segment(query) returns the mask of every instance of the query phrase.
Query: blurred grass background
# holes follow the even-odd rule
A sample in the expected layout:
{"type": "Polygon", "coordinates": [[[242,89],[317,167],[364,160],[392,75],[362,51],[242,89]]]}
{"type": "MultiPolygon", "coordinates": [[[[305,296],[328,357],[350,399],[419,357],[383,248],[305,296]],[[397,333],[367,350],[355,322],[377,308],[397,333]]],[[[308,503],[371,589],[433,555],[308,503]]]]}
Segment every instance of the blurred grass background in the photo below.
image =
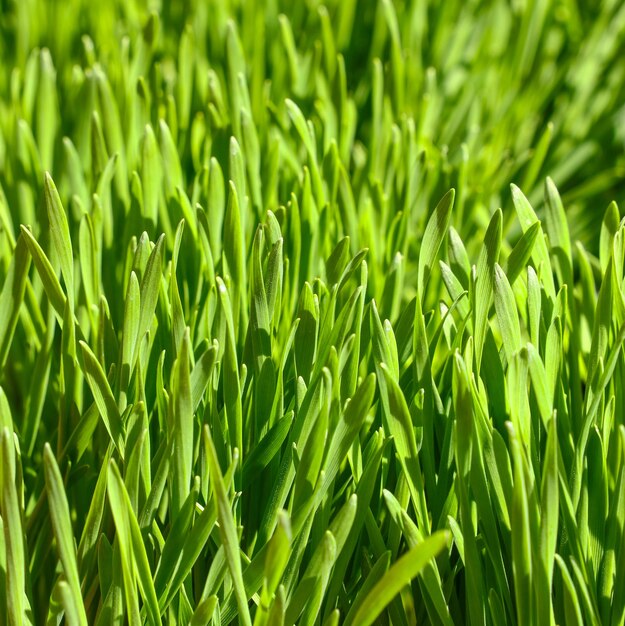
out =
{"type": "MultiPolygon", "coordinates": [[[[389,1],[345,0],[316,1],[242,0],[159,2],[114,1],[100,4],[80,1],[2,0],[0,22],[0,182],[6,190],[16,173],[16,118],[21,117],[33,126],[36,139],[49,134],[43,166],[54,171],[61,168],[60,142],[53,142],[53,135],[76,136],[87,123],[90,76],[84,74],[95,59],[103,66],[120,107],[123,137],[130,137],[132,84],[124,73],[127,68],[137,77],[143,72],[152,90],[149,117],[154,123],[179,88],[178,59],[189,38],[194,42],[189,79],[193,80],[192,98],[178,123],[177,145],[183,148],[183,170],[189,182],[197,168],[190,148],[194,125],[211,119],[207,106],[215,97],[208,76],[212,68],[224,86],[227,20],[236,20],[247,67],[253,118],[261,128],[267,115],[265,100],[279,105],[287,95],[296,99],[307,118],[340,118],[340,107],[346,105],[351,111],[341,153],[353,181],[358,181],[364,151],[377,148],[384,155],[384,146],[372,146],[375,58],[381,59],[385,77],[381,135],[392,134],[391,124],[414,119],[417,150],[426,150],[425,169],[433,195],[456,185],[464,211],[456,211],[454,225],[464,237],[496,207],[502,205],[507,218],[511,205],[506,191],[510,180],[518,183],[538,206],[541,202],[540,181],[549,174],[560,188],[574,237],[596,252],[598,225],[608,202],[621,196],[625,169],[625,66],[618,61],[625,53],[625,6],[618,0],[595,2],[573,0],[459,1],[439,2],[393,2],[395,11],[388,11],[389,1]],[[26,86],[30,75],[39,71],[38,49],[49,49],[58,84],[58,97],[26,86]],[[63,127],[43,128],[57,109],[63,110],[63,127]],[[133,46],[144,46],[143,56],[127,67],[133,46]],[[344,57],[344,68],[338,68],[328,42],[344,57]],[[347,103],[340,103],[340,80],[345,80],[347,103]],[[148,20],[151,10],[161,15],[156,27],[148,20]],[[331,41],[324,30],[328,26],[335,32],[331,41]]],[[[261,153],[265,153],[269,136],[260,134],[261,153]]],[[[87,170],[90,156],[78,149],[87,170]]],[[[361,191],[357,183],[354,189],[357,201],[361,191]]]]}

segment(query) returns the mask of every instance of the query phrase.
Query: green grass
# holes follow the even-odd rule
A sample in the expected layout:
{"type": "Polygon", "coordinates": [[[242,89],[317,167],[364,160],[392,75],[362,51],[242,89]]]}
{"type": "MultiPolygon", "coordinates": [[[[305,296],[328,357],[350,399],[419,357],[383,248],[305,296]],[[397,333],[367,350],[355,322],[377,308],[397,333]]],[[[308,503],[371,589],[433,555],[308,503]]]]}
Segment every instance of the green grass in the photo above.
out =
{"type": "Polygon", "coordinates": [[[278,625],[625,624],[625,224],[616,205],[625,181],[625,6],[617,0],[428,1],[362,0],[217,0],[181,2],[0,0],[0,624],[207,624],[278,625]]]}

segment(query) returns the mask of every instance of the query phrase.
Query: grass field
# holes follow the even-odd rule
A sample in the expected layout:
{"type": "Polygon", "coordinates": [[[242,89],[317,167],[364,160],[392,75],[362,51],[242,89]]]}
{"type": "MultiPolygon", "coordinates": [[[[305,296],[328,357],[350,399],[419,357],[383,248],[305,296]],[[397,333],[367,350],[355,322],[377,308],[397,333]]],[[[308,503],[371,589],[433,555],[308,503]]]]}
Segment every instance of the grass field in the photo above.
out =
{"type": "Polygon", "coordinates": [[[625,5],[618,0],[299,0],[109,0],[0,0],[0,625],[147,625],[344,626],[625,624],[625,224],[619,210],[625,182],[625,5]]]}

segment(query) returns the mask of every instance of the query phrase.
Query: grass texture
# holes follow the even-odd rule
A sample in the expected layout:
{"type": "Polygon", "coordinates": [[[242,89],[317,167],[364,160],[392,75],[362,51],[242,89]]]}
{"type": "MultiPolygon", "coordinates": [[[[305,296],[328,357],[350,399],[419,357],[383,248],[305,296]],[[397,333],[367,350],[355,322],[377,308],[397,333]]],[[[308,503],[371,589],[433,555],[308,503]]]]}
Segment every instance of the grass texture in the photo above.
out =
{"type": "Polygon", "coordinates": [[[616,204],[625,176],[625,6],[620,1],[548,0],[328,0],[84,1],[0,0],[0,625],[148,625],[338,626],[625,624],[625,227],[616,204]]]}

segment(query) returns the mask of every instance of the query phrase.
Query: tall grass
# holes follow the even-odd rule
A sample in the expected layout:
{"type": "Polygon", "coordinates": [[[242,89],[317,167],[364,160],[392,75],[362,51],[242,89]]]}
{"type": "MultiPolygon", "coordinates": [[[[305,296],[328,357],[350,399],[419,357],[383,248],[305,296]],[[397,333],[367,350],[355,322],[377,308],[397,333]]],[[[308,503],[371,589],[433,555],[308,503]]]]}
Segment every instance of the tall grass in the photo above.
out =
{"type": "Polygon", "coordinates": [[[150,2],[0,1],[0,567],[0,624],[209,624],[278,625],[625,624],[625,226],[615,202],[624,187],[625,7],[616,0],[396,2],[389,0],[150,2]]]}

